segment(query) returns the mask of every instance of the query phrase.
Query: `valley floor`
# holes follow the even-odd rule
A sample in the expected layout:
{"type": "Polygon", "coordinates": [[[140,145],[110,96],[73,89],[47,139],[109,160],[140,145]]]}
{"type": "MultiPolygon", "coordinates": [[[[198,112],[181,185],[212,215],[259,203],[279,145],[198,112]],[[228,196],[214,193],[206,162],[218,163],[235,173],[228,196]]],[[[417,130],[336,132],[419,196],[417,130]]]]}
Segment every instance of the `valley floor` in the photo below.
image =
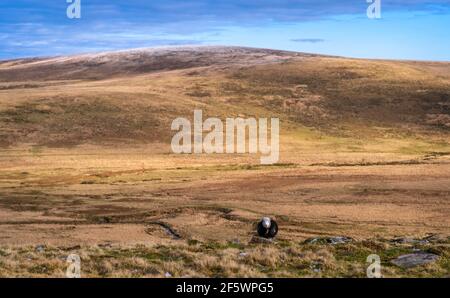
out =
{"type": "Polygon", "coordinates": [[[72,149],[20,148],[2,151],[0,218],[0,276],[40,276],[63,277],[67,266],[64,258],[71,253],[80,254],[82,261],[82,272],[88,276],[179,276],[365,276],[366,258],[371,254],[381,255],[385,276],[447,276],[449,271],[450,237],[450,166],[448,154],[405,155],[354,153],[315,153],[311,151],[296,155],[289,154],[289,159],[275,166],[259,166],[257,157],[217,155],[174,155],[166,153],[162,146],[138,147],[132,150],[102,149],[85,147],[72,149]],[[410,269],[402,269],[390,264],[391,260],[415,249],[437,253],[440,258],[436,263],[410,269]],[[255,223],[263,216],[271,216],[279,222],[280,232],[273,244],[251,244],[255,223]],[[319,241],[315,244],[305,243],[308,238],[350,236],[352,242],[335,245],[319,241]],[[432,236],[435,241],[398,243],[391,240],[398,237],[409,239],[423,239],[432,236]]]}

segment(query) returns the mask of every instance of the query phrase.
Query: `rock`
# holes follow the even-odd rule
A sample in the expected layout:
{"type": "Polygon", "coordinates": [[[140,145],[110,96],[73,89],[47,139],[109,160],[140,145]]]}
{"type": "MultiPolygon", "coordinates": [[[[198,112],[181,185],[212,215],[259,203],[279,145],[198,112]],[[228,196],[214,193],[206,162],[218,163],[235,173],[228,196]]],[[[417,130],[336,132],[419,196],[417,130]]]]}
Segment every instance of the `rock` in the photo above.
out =
{"type": "Polygon", "coordinates": [[[310,266],[310,267],[313,271],[313,272],[317,273],[321,272],[321,270],[322,264],[319,262],[313,262],[310,266]]]}
{"type": "Polygon", "coordinates": [[[401,244],[427,244],[430,242],[426,239],[417,239],[406,237],[398,237],[393,239],[392,238],[391,242],[401,244]]]}
{"type": "Polygon", "coordinates": [[[436,234],[428,234],[426,237],[422,238],[402,237],[397,237],[391,240],[390,241],[390,242],[400,244],[419,244],[440,243],[446,243],[448,240],[445,236],[436,234]]]}
{"type": "Polygon", "coordinates": [[[309,244],[330,244],[332,245],[349,243],[353,241],[353,239],[348,237],[340,236],[336,237],[319,237],[307,239],[304,243],[309,244]]]}
{"type": "Polygon", "coordinates": [[[165,275],[166,278],[169,278],[173,276],[168,272],[166,272],[165,275]]]}
{"type": "Polygon", "coordinates": [[[254,243],[267,244],[271,244],[273,243],[273,239],[266,238],[260,237],[255,235],[251,238],[250,243],[254,243]]]}
{"type": "Polygon", "coordinates": [[[434,254],[422,252],[418,252],[420,253],[416,253],[399,256],[397,259],[391,261],[391,263],[397,266],[404,268],[411,268],[431,263],[436,261],[439,257],[439,256],[434,254]]]}
{"type": "Polygon", "coordinates": [[[317,237],[315,238],[309,238],[304,241],[305,244],[323,244],[327,241],[322,238],[317,237]]]}
{"type": "Polygon", "coordinates": [[[243,252],[241,252],[239,255],[239,257],[243,258],[249,255],[247,254],[249,253],[243,252]]]}
{"type": "Polygon", "coordinates": [[[112,248],[112,244],[108,242],[103,243],[99,244],[98,243],[98,247],[105,249],[107,249],[112,248]]]}
{"type": "Polygon", "coordinates": [[[449,241],[450,239],[450,237],[446,237],[442,235],[435,234],[431,234],[429,235],[422,240],[425,240],[432,243],[445,243],[449,241]]]}
{"type": "Polygon", "coordinates": [[[333,245],[339,244],[343,244],[352,242],[354,240],[348,237],[332,237],[327,239],[327,242],[333,245]]]}
{"type": "Polygon", "coordinates": [[[240,240],[236,238],[237,239],[234,239],[230,242],[233,244],[240,245],[241,244],[240,240]]]}
{"type": "Polygon", "coordinates": [[[35,248],[37,252],[41,253],[45,251],[45,246],[43,245],[37,245],[39,246],[35,246],[37,247],[35,248]]]}

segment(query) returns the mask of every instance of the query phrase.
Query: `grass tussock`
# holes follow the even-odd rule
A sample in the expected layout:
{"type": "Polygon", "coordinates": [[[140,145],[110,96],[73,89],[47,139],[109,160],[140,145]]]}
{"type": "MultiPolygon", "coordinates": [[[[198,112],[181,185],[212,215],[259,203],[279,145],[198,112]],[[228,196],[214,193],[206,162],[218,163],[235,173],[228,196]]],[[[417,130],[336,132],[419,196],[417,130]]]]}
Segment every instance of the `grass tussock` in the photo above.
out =
{"type": "Polygon", "coordinates": [[[174,245],[163,245],[151,247],[137,246],[128,248],[114,247],[82,247],[69,251],[63,248],[45,247],[39,251],[34,247],[4,247],[0,249],[0,276],[17,277],[64,277],[67,269],[66,257],[73,252],[80,256],[82,276],[91,277],[290,277],[366,277],[367,257],[371,254],[378,254],[382,261],[382,273],[384,277],[441,277],[448,276],[450,263],[450,243],[448,239],[438,243],[402,244],[380,239],[376,239],[336,245],[276,242],[272,244],[242,244],[238,247],[232,242],[217,243],[187,242],[174,245]],[[434,263],[407,269],[399,268],[389,262],[400,255],[411,253],[414,249],[439,254],[439,260],[434,263]]]}

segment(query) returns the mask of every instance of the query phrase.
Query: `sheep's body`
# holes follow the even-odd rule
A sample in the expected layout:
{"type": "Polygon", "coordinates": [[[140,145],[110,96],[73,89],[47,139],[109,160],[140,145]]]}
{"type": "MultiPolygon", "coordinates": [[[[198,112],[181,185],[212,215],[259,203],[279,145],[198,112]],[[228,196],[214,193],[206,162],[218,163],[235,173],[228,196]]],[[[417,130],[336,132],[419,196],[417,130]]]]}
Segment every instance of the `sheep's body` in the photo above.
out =
{"type": "Polygon", "coordinates": [[[269,239],[273,238],[277,235],[278,231],[278,225],[275,220],[270,219],[270,224],[267,228],[267,225],[265,219],[262,219],[258,224],[257,228],[257,232],[259,236],[265,238],[269,238],[269,239]]]}

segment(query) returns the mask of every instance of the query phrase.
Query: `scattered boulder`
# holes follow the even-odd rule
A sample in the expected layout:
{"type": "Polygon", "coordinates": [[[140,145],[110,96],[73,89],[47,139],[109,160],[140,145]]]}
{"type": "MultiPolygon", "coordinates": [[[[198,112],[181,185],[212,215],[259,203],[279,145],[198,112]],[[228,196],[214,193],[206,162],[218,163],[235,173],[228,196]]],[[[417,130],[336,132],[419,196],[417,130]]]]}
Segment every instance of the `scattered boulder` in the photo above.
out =
{"type": "Polygon", "coordinates": [[[35,250],[37,251],[35,252],[42,253],[45,251],[45,246],[43,245],[39,245],[37,246],[36,246],[35,250]]]}
{"type": "Polygon", "coordinates": [[[240,252],[239,255],[239,257],[244,258],[248,256],[248,253],[246,252],[240,252]]]}
{"type": "Polygon", "coordinates": [[[447,243],[450,239],[450,237],[442,235],[436,234],[431,234],[426,237],[422,239],[425,240],[429,242],[430,243],[447,243]]]}
{"type": "Polygon", "coordinates": [[[250,242],[250,243],[257,244],[271,244],[273,243],[273,239],[269,238],[265,238],[254,235],[251,239],[250,242]]]}
{"type": "Polygon", "coordinates": [[[242,242],[238,239],[236,238],[232,240],[231,243],[236,245],[240,245],[241,243],[242,242]]]}
{"type": "Polygon", "coordinates": [[[401,244],[427,244],[430,242],[426,239],[418,239],[407,237],[398,237],[391,240],[392,243],[401,244]]]}
{"type": "Polygon", "coordinates": [[[327,239],[327,242],[330,244],[334,245],[339,244],[343,244],[352,242],[353,240],[352,238],[339,236],[340,237],[331,237],[327,239]]]}
{"type": "Polygon", "coordinates": [[[106,242],[98,244],[98,246],[99,248],[108,249],[112,248],[112,243],[108,242],[106,242]]]}
{"type": "Polygon", "coordinates": [[[310,266],[310,268],[311,268],[313,272],[317,273],[321,272],[322,264],[319,262],[314,261],[310,266]]]}
{"type": "Polygon", "coordinates": [[[418,252],[418,253],[409,254],[400,256],[397,258],[391,261],[391,263],[402,268],[411,268],[431,263],[436,261],[439,257],[439,256],[434,254],[422,252],[418,252]]]}
{"type": "Polygon", "coordinates": [[[308,239],[303,243],[310,244],[329,244],[333,245],[349,243],[353,241],[353,239],[349,237],[342,236],[339,236],[335,237],[317,237],[308,239]]]}
{"type": "Polygon", "coordinates": [[[398,244],[410,244],[417,245],[415,244],[421,245],[433,243],[445,243],[450,239],[443,235],[435,234],[428,234],[427,236],[422,238],[404,237],[397,237],[393,239],[390,240],[391,243],[398,244]]]}

